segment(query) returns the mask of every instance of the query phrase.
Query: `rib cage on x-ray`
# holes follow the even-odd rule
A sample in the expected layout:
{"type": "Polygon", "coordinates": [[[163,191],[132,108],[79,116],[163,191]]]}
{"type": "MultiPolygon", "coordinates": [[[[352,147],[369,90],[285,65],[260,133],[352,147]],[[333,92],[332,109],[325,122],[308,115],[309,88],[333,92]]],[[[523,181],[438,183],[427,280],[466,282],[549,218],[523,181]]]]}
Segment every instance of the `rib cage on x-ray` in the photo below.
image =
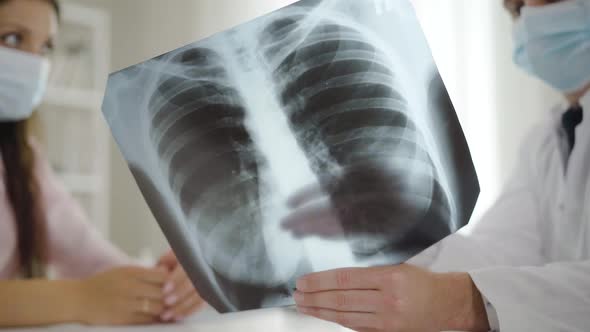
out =
{"type": "Polygon", "coordinates": [[[276,272],[263,239],[261,210],[265,209],[265,183],[260,174],[267,164],[267,158],[254,140],[246,120],[249,110],[240,84],[235,81],[237,68],[225,66],[229,58],[240,58],[245,70],[240,75],[247,76],[247,68],[257,68],[275,84],[268,86],[288,121],[289,127],[324,192],[328,195],[342,223],[346,238],[358,260],[393,251],[407,251],[405,258],[422,249],[452,232],[450,203],[419,127],[413,119],[402,90],[398,85],[395,65],[384,51],[372,43],[371,39],[352,25],[320,16],[311,18],[295,7],[274,17],[258,33],[258,44],[233,45],[239,38],[228,39],[223,53],[213,47],[188,47],[158,60],[166,63],[167,69],[161,74],[149,104],[151,119],[150,137],[168,177],[170,188],[178,199],[185,217],[197,229],[199,245],[211,267],[220,275],[247,285],[273,287],[291,280],[305,267],[305,259],[298,263],[301,268],[288,277],[276,272]]]}
{"type": "Polygon", "coordinates": [[[158,154],[168,168],[169,180],[172,189],[178,196],[182,210],[188,219],[197,223],[200,245],[207,256],[211,265],[231,276],[245,278],[243,262],[247,262],[248,268],[258,271],[259,275],[245,281],[253,282],[265,276],[272,280],[273,268],[268,262],[261,234],[261,202],[259,192],[259,169],[264,166],[264,158],[257,150],[245,125],[246,110],[238,91],[232,86],[220,55],[213,50],[201,48],[192,48],[175,56],[170,63],[183,70],[181,75],[164,75],[149,106],[153,113],[152,124],[152,136],[157,145],[158,154]]]}
{"type": "MultiPolygon", "coordinates": [[[[306,153],[313,169],[325,191],[329,193],[345,230],[351,239],[355,253],[369,256],[390,246],[405,237],[430,210],[429,219],[432,224],[447,225],[450,215],[447,198],[437,178],[437,174],[422,137],[411,117],[406,101],[395,77],[395,68],[385,53],[374,46],[358,31],[348,26],[325,19],[319,19],[316,26],[308,27],[305,15],[296,14],[278,19],[263,32],[263,40],[270,42],[264,53],[268,63],[276,64],[273,75],[278,85],[279,98],[290,120],[292,130],[306,153]]],[[[434,228],[430,230],[433,236],[439,236],[434,228]]]]}

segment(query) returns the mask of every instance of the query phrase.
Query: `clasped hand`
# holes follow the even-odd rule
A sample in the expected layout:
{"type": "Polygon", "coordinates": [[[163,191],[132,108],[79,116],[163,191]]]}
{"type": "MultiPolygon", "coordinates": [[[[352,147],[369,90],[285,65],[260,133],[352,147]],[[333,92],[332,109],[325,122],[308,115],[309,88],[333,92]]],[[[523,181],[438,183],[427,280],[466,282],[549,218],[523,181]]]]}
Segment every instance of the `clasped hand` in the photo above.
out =
{"type": "Polygon", "coordinates": [[[171,251],[159,258],[157,266],[153,268],[131,267],[120,267],[100,273],[78,282],[77,299],[78,307],[77,319],[86,324],[95,325],[114,325],[145,324],[161,322],[179,321],[200,309],[205,303],[193,286],[183,269],[171,251]]]}

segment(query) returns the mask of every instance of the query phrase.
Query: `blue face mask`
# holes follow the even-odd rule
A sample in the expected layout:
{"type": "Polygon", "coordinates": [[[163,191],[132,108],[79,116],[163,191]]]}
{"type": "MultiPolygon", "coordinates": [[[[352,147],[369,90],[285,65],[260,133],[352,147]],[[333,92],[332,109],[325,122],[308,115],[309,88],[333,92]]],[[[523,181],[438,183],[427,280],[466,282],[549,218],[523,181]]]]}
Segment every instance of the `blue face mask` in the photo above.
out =
{"type": "Polygon", "coordinates": [[[548,83],[555,88],[566,93],[577,92],[590,82],[590,0],[567,0],[562,2],[536,7],[523,7],[520,18],[516,24],[514,33],[515,41],[514,62],[526,71],[548,83]]]}

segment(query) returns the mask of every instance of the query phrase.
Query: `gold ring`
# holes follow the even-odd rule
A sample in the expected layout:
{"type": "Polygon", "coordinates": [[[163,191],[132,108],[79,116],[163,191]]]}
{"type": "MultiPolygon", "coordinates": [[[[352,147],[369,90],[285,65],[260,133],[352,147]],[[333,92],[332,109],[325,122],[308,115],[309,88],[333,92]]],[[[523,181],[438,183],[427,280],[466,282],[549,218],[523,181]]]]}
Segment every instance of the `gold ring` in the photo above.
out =
{"type": "Polygon", "coordinates": [[[144,298],[143,301],[143,305],[142,309],[144,313],[148,313],[150,312],[149,309],[150,309],[149,306],[149,300],[146,298],[144,298]]]}

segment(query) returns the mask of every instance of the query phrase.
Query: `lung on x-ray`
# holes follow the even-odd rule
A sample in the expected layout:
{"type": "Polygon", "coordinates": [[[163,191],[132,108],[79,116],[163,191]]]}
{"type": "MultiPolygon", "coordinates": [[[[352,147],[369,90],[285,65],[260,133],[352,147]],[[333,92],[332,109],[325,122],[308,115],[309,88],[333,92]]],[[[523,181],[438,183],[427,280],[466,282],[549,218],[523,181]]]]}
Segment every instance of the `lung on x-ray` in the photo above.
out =
{"type": "Polygon", "coordinates": [[[114,136],[153,214],[185,269],[204,298],[221,313],[291,304],[296,279],[306,273],[344,267],[362,267],[402,263],[467,224],[479,193],[479,185],[463,132],[409,0],[389,0],[389,6],[377,6],[382,0],[303,0],[247,23],[112,74],[109,79],[103,109],[114,136]]]}

